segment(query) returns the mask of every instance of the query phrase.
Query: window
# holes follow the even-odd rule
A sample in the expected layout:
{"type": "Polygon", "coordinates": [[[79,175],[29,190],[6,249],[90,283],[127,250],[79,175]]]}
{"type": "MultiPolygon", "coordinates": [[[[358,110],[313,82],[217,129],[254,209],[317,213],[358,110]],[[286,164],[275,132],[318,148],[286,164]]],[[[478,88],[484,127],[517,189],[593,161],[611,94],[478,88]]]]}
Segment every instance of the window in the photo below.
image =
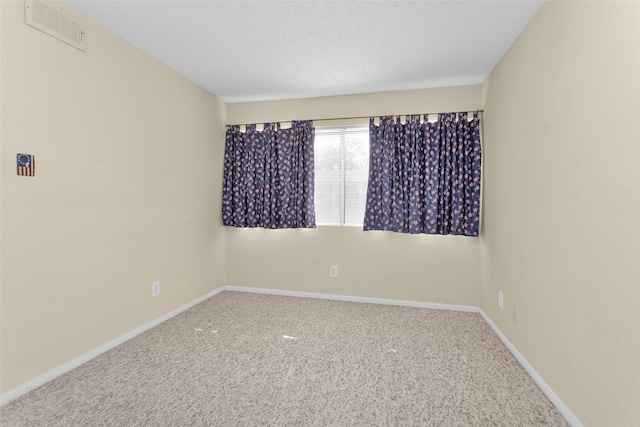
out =
{"type": "Polygon", "coordinates": [[[325,128],[316,128],[314,149],[315,167],[315,199],[316,221],[317,225],[363,225],[367,189],[369,160],[369,132],[368,127],[357,127],[325,128]]]}

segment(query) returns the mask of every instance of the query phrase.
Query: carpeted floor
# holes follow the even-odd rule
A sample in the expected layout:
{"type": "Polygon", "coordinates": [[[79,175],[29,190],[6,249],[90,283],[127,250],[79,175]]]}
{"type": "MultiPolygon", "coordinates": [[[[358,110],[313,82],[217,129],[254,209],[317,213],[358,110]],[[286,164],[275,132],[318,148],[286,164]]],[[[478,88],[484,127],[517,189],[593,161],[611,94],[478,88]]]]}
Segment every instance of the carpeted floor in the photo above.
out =
{"type": "Polygon", "coordinates": [[[251,294],[225,291],[0,408],[0,425],[7,426],[511,426],[564,426],[568,425],[479,314],[370,304],[251,294]]]}

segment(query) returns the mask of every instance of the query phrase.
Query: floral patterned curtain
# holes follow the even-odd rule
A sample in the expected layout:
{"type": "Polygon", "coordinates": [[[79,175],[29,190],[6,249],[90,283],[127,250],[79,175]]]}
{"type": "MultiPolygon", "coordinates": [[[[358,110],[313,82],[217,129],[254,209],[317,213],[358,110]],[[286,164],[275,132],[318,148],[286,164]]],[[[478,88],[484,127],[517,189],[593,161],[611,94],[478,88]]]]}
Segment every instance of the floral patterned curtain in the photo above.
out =
{"type": "Polygon", "coordinates": [[[429,124],[427,114],[421,124],[420,115],[407,116],[405,125],[401,123],[399,117],[394,121],[392,116],[381,117],[379,125],[375,126],[374,119],[370,119],[370,165],[366,207],[363,230],[384,230],[406,233],[444,234],[478,236],[479,230],[481,162],[481,148],[478,112],[469,120],[466,113],[447,113],[438,115],[438,121],[429,124]]]}
{"type": "Polygon", "coordinates": [[[222,214],[224,225],[238,227],[260,227],[272,229],[287,228],[315,228],[314,187],[314,136],[315,132],[312,121],[293,121],[291,128],[281,129],[279,124],[266,123],[262,131],[256,131],[256,125],[247,125],[246,132],[240,132],[240,125],[229,126],[226,133],[222,214]]]}

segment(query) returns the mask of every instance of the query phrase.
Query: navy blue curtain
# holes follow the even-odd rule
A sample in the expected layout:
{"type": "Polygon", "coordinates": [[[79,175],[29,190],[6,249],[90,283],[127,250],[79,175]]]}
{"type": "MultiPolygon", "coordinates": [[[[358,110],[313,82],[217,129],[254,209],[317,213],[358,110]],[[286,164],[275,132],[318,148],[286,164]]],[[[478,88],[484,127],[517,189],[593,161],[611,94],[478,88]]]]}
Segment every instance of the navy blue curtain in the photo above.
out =
{"type": "Polygon", "coordinates": [[[246,132],[240,132],[240,125],[229,126],[226,133],[222,214],[224,225],[238,227],[260,227],[272,229],[287,228],[315,228],[314,187],[314,139],[315,131],[312,121],[293,121],[291,128],[285,129],[280,128],[280,124],[266,123],[262,131],[256,131],[256,125],[247,125],[246,132]]]}
{"type": "Polygon", "coordinates": [[[422,123],[420,115],[407,116],[405,125],[391,116],[381,117],[379,125],[375,125],[374,118],[370,119],[370,168],[364,224],[364,230],[384,230],[405,233],[446,234],[472,236],[479,235],[481,164],[481,149],[478,113],[474,113],[473,118],[469,120],[467,113],[440,113],[436,122],[430,123],[426,114],[422,123]]]}

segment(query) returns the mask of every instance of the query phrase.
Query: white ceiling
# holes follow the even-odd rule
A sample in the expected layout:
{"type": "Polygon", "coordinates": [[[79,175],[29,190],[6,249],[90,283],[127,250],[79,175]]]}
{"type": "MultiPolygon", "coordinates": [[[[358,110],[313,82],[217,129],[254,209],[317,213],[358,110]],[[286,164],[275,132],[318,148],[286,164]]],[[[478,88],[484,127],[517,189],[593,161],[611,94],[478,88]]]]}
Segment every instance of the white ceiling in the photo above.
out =
{"type": "MultiPolygon", "coordinates": [[[[539,9],[544,1],[493,0],[451,1],[251,1],[138,0],[117,1],[95,0],[66,0],[69,5],[228,103],[354,94],[474,84],[481,83],[539,9]]],[[[91,49],[91,33],[86,42],[91,49]]]]}

